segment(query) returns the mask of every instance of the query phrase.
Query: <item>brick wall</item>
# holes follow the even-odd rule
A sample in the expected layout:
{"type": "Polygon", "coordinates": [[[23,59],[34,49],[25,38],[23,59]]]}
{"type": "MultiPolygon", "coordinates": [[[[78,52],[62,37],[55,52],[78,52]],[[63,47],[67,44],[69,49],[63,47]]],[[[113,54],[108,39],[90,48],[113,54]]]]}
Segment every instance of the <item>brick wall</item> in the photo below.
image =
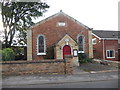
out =
{"type": "Polygon", "coordinates": [[[105,40],[104,42],[104,46],[105,52],[104,50],[105,56],[105,60],[111,60],[115,61],[118,60],[118,40],[105,40]],[[107,58],[106,54],[106,50],[114,50],[115,58],[107,58]]]}
{"type": "Polygon", "coordinates": [[[46,46],[47,48],[53,46],[66,35],[66,33],[72,37],[70,38],[73,38],[76,42],[77,40],[77,36],[80,35],[84,35],[85,37],[85,52],[87,55],[88,57],[89,55],[89,41],[88,37],[89,38],[88,34],[89,29],[85,27],[85,26],[81,24],[81,25],[77,23],[78,22],[71,20],[73,19],[69,17],[61,13],[56,16],[52,17],[47,20],[44,20],[44,22],[39,24],[38,24],[32,28],[31,27],[31,31],[32,35],[29,36],[32,36],[32,55],[31,55],[33,60],[40,60],[44,59],[45,56],[41,56],[39,55],[38,57],[37,52],[37,37],[40,33],[41,34],[45,35],[46,42],[46,46]],[[62,27],[58,26],[57,25],[58,22],[62,22],[61,21],[66,23],[66,26],[62,27]]]}
{"type": "Polygon", "coordinates": [[[93,50],[94,58],[100,59],[111,60],[115,61],[118,60],[118,40],[106,40],[99,40],[96,36],[92,35],[92,38],[96,38],[96,44],[93,45],[93,50]],[[106,50],[114,50],[115,52],[115,58],[106,58],[106,50]],[[103,54],[103,44],[104,45],[104,56],[103,54]],[[103,43],[103,41],[104,41],[104,44],[103,43]]]}
{"type": "Polygon", "coordinates": [[[93,45],[93,52],[94,58],[101,59],[103,59],[103,44],[102,40],[99,40],[96,36],[92,35],[92,38],[96,38],[96,44],[93,45]]]}
{"type": "Polygon", "coordinates": [[[42,60],[36,61],[38,60],[32,61],[8,61],[0,62],[3,64],[0,64],[1,67],[2,65],[2,75],[17,75],[32,74],[72,74],[72,58],[71,56],[67,56],[66,55],[65,60],[42,60]]]}

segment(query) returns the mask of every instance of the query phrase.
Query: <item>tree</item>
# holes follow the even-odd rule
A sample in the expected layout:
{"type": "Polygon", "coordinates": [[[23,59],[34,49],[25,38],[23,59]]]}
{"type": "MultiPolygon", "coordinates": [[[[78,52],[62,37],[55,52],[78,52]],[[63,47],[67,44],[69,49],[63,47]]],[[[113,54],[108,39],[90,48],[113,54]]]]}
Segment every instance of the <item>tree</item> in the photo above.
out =
{"type": "Polygon", "coordinates": [[[3,44],[5,48],[9,48],[8,47],[10,48],[13,42],[17,42],[14,40],[13,39],[15,36],[15,34],[18,34],[19,41],[18,41],[20,44],[23,40],[24,43],[26,43],[26,31],[28,28],[29,27],[34,24],[33,19],[32,21],[33,17],[35,19],[43,15],[43,13],[45,13],[49,7],[46,3],[41,1],[39,2],[16,2],[6,1],[1,3],[2,5],[2,18],[4,30],[4,40],[3,44]]]}

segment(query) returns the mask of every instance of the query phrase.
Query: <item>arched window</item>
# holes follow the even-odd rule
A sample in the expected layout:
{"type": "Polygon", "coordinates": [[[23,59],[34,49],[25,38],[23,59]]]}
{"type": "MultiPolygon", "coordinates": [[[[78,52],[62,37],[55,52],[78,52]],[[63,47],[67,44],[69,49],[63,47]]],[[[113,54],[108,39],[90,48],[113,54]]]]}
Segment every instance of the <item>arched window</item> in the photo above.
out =
{"type": "Polygon", "coordinates": [[[45,40],[45,36],[43,35],[39,35],[37,39],[37,55],[46,55],[46,46],[45,43],[46,45],[45,40]]]}
{"type": "Polygon", "coordinates": [[[80,50],[81,51],[82,51],[83,54],[84,52],[84,36],[83,35],[79,35],[77,38],[78,44],[78,54],[80,50]]]}

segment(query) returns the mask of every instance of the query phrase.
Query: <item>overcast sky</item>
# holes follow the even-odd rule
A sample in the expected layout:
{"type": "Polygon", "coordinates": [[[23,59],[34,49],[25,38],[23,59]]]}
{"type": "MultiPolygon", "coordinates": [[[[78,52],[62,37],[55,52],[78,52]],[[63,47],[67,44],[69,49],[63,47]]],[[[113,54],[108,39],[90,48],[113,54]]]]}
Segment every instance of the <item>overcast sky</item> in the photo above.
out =
{"type": "Polygon", "coordinates": [[[45,18],[47,18],[47,17],[59,12],[61,10],[65,13],[82,23],[89,27],[94,29],[95,30],[118,30],[118,3],[120,0],[47,0],[48,5],[50,5],[50,7],[46,13],[45,12],[44,17],[40,17],[42,18],[36,20],[35,22],[37,22],[45,18]]]}
{"type": "MultiPolygon", "coordinates": [[[[61,10],[65,13],[82,23],[87,26],[94,29],[95,30],[118,30],[118,3],[120,0],[45,0],[50,7],[48,10],[49,11],[45,13],[43,17],[41,17],[38,19],[34,21],[37,22],[50,16],[57,13],[61,10]]],[[[1,24],[2,26],[1,21],[1,16],[0,19],[0,31],[1,29],[1,24]]]]}

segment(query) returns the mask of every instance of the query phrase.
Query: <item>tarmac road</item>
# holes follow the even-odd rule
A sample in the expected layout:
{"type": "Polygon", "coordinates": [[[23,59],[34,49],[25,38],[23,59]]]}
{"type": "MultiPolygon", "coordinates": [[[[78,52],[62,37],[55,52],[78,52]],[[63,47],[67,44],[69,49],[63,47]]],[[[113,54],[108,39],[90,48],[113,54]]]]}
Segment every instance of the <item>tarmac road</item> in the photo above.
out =
{"type": "Polygon", "coordinates": [[[65,87],[74,88],[72,87],[76,88],[79,87],[83,88],[87,88],[87,86],[92,88],[96,87],[99,88],[99,87],[102,88],[102,87],[106,88],[110,87],[108,88],[116,87],[117,89],[118,85],[118,71],[114,71],[110,72],[106,72],[94,73],[90,73],[74,75],[34,75],[18,76],[12,76],[3,78],[2,84],[3,88],[15,87],[19,88],[18,87],[22,88],[20,87],[36,88],[34,87],[41,88],[39,87],[44,88],[44,87],[48,88],[61,87],[67,88],[65,87]]]}
{"type": "Polygon", "coordinates": [[[80,82],[72,82],[68,83],[70,82],[66,83],[60,83],[54,84],[56,83],[52,84],[41,84],[27,85],[18,85],[6,86],[3,88],[118,88],[118,80],[107,80],[103,81],[94,81],[80,82]]]}

